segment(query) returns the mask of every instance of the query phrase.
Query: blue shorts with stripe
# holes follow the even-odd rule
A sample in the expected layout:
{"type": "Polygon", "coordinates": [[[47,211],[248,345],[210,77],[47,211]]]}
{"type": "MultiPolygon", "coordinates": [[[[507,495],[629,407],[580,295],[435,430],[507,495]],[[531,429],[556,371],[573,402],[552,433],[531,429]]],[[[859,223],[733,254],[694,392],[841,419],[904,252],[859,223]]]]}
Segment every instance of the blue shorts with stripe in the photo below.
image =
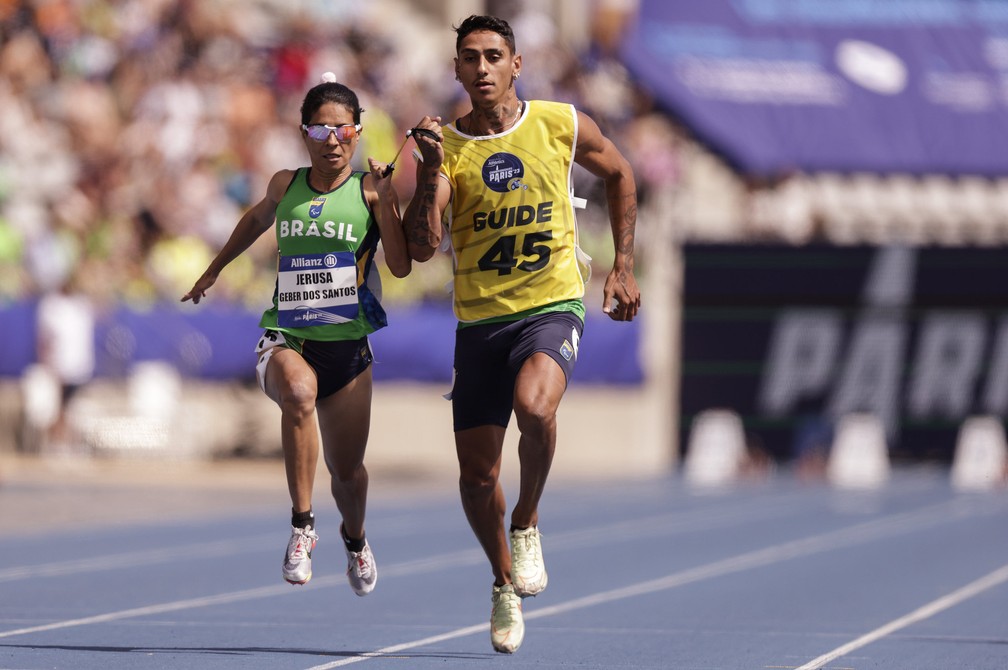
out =
{"type": "Polygon", "coordinates": [[[512,412],[515,381],[520,368],[529,357],[538,352],[546,353],[561,367],[569,384],[576,360],[578,347],[583,330],[583,322],[577,314],[563,311],[545,313],[510,322],[481,324],[459,329],[456,333],[454,361],[455,375],[451,395],[453,406],[453,422],[455,431],[486,425],[507,426],[512,412]]]}

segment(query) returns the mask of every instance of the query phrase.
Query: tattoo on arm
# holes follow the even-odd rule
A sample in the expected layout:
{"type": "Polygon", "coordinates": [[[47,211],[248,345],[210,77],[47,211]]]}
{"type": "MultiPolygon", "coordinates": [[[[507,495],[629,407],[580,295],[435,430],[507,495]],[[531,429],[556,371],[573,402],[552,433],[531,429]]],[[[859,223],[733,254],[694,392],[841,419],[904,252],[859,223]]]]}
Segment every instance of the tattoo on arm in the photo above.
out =
{"type": "Polygon", "coordinates": [[[627,256],[632,262],[634,246],[637,211],[636,192],[616,196],[610,199],[610,208],[614,221],[618,223],[616,235],[616,252],[627,256]]]}
{"type": "MultiPolygon", "coordinates": [[[[416,216],[410,218],[409,224],[404,231],[409,242],[416,245],[430,245],[430,233],[428,219],[431,207],[435,205],[437,189],[436,180],[434,183],[428,182],[422,185],[423,193],[416,211],[416,216]]],[[[434,175],[435,181],[438,176],[434,175]]]]}

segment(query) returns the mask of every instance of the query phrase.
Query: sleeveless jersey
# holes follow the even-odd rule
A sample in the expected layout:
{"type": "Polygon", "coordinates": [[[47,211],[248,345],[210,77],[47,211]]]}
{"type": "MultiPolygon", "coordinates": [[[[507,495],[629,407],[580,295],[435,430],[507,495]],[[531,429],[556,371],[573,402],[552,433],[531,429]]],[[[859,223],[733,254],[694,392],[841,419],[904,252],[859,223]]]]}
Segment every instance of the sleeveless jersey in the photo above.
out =
{"type": "Polygon", "coordinates": [[[568,300],[579,306],[588,276],[586,268],[579,267],[576,224],[572,200],[571,172],[578,128],[576,111],[570,104],[530,100],[515,126],[500,135],[475,137],[463,133],[452,124],[442,127],[445,157],[441,169],[453,188],[447,224],[454,258],[454,311],[460,322],[471,322],[537,311],[568,300]]]}
{"type": "Polygon", "coordinates": [[[363,172],[354,172],[343,184],[326,194],[314,190],[307,182],[308,168],[299,168],[285,194],[277,206],[275,228],[279,250],[277,279],[272,306],[264,312],[259,325],[306,339],[328,341],[358,339],[387,325],[386,315],[380,304],[380,279],[373,260],[379,239],[379,229],[363,193],[363,172]]]}

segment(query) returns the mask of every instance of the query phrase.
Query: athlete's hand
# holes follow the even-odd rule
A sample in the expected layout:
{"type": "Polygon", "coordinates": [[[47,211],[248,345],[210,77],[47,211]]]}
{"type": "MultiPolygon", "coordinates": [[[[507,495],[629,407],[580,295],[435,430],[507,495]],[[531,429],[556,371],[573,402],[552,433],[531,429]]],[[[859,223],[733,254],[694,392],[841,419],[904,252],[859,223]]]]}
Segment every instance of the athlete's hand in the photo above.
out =
{"type": "Polygon", "coordinates": [[[379,162],[369,156],[368,160],[370,172],[375,184],[375,188],[381,198],[393,196],[391,175],[393,171],[387,169],[390,164],[379,162]]]}
{"type": "Polygon", "coordinates": [[[639,289],[633,273],[625,269],[613,268],[607,276],[603,292],[603,312],[608,314],[611,319],[617,321],[632,321],[639,310],[641,302],[639,289]]]}
{"type": "Polygon", "coordinates": [[[442,146],[443,136],[441,129],[441,116],[431,117],[426,115],[415,127],[415,129],[428,132],[413,132],[412,136],[421,154],[424,164],[434,167],[440,167],[444,159],[444,151],[442,146]]]}
{"type": "Polygon", "coordinates": [[[216,282],[217,275],[207,271],[197,280],[192,289],[181,298],[181,303],[190,300],[197,305],[206,295],[207,290],[216,282]]]}

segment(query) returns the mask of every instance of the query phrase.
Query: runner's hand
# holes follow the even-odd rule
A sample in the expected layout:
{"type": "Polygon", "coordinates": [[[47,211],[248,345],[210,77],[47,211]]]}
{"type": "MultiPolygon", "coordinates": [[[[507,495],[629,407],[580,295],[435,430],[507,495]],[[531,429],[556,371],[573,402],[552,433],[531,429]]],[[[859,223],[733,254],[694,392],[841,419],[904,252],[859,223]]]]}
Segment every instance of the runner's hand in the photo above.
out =
{"type": "Polygon", "coordinates": [[[369,156],[368,160],[370,172],[374,181],[376,190],[381,197],[387,197],[392,195],[392,189],[391,176],[393,171],[388,169],[390,164],[377,161],[369,156]]]}
{"type": "Polygon", "coordinates": [[[632,321],[640,307],[640,292],[635,278],[632,272],[614,268],[606,278],[603,294],[603,312],[608,314],[611,319],[617,321],[632,321]]]}
{"type": "Polygon", "coordinates": [[[437,116],[433,117],[425,116],[415,127],[412,135],[425,165],[440,167],[444,159],[444,151],[442,146],[443,136],[441,129],[441,117],[437,116]]]}
{"type": "Polygon", "coordinates": [[[197,305],[206,295],[207,290],[213,286],[218,276],[207,271],[201,276],[194,285],[192,289],[181,298],[181,303],[190,300],[197,305]]]}

